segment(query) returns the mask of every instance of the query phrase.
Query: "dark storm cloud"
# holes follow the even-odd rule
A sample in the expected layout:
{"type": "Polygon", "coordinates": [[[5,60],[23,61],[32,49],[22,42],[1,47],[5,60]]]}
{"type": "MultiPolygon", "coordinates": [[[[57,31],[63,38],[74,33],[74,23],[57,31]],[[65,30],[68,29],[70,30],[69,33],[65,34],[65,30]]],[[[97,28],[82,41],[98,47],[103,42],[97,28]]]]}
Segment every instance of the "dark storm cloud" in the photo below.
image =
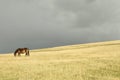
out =
{"type": "Polygon", "coordinates": [[[119,24],[120,18],[120,14],[119,16],[120,10],[119,11],[120,6],[119,4],[120,0],[1,0],[0,3],[0,52],[9,52],[13,51],[18,47],[29,47],[30,49],[41,48],[57,46],[75,44],[100,41],[109,40],[120,39],[119,35],[120,33],[120,26],[119,28],[120,22],[119,24]]]}
{"type": "Polygon", "coordinates": [[[86,0],[87,3],[91,3],[97,0],[86,0]]]}
{"type": "MultiPolygon", "coordinates": [[[[72,26],[79,27],[91,27],[101,25],[107,22],[109,22],[115,18],[116,18],[117,13],[116,13],[118,10],[120,6],[119,6],[118,2],[120,1],[116,0],[116,1],[111,0],[113,1],[105,0],[104,1],[102,0],[103,1],[97,0],[57,0],[56,3],[56,5],[60,10],[65,12],[69,14],[71,13],[71,14],[75,15],[76,19],[75,17],[74,20],[72,24],[74,25],[72,26]]],[[[72,15],[71,16],[72,18],[72,15]]]]}

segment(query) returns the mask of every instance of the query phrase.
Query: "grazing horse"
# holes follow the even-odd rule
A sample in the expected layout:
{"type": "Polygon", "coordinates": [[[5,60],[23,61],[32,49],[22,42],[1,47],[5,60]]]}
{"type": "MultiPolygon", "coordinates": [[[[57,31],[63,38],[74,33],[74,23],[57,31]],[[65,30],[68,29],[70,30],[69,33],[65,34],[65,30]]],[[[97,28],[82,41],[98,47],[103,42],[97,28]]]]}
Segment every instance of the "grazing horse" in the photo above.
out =
{"type": "Polygon", "coordinates": [[[24,54],[24,52],[26,56],[29,56],[29,49],[27,48],[20,48],[16,49],[16,51],[14,52],[14,56],[16,56],[18,52],[18,56],[20,56],[20,54],[24,54]]]}

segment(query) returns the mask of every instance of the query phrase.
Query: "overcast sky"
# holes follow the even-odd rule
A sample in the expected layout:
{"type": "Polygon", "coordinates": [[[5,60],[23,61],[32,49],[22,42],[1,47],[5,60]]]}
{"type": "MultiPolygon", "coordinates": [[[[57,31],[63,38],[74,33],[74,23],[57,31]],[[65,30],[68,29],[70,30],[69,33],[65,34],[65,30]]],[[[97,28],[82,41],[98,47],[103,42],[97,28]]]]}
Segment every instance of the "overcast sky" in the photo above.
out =
{"type": "Polygon", "coordinates": [[[16,48],[23,47],[27,47],[31,49],[37,49],[51,47],[76,44],[93,42],[102,41],[116,40],[120,39],[120,0],[0,0],[0,53],[13,52],[16,48]]]}

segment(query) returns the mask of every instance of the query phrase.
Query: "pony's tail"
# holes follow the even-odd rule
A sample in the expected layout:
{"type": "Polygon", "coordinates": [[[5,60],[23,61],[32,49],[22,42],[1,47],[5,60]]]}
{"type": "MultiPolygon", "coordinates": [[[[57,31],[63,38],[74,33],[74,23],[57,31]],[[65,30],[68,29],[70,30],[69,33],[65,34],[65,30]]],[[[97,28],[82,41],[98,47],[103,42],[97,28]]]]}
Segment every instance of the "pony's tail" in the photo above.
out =
{"type": "Polygon", "coordinates": [[[26,53],[26,56],[30,56],[29,51],[29,49],[28,48],[24,48],[26,53]]]}
{"type": "Polygon", "coordinates": [[[29,51],[29,50],[28,48],[27,55],[30,56],[29,51]]]}

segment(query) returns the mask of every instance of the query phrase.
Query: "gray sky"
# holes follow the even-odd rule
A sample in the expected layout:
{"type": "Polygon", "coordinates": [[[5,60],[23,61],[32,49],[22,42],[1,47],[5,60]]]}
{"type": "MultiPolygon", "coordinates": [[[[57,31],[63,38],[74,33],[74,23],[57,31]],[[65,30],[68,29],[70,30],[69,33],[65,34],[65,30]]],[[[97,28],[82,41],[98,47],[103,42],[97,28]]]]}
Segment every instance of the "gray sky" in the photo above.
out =
{"type": "Polygon", "coordinates": [[[42,48],[58,46],[76,44],[93,42],[111,40],[116,40],[120,39],[120,0],[0,0],[0,53],[10,52],[14,52],[15,49],[21,47],[27,47],[31,49],[35,49],[42,48]]]}

